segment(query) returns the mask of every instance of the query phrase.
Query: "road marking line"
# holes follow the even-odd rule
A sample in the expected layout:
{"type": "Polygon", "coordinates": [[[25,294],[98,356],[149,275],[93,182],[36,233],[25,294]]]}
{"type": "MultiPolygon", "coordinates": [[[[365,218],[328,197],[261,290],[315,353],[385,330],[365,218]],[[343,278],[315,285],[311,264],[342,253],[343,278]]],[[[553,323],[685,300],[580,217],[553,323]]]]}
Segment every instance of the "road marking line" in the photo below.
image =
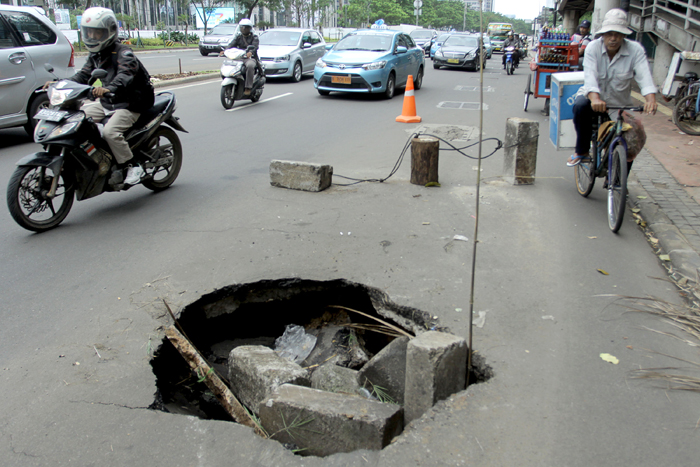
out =
{"type": "Polygon", "coordinates": [[[174,57],[178,55],[170,54],[166,54],[168,55],[164,55],[152,56],[153,57],[148,56],[144,56],[140,57],[140,59],[153,58],[157,58],[174,57]]]}
{"type": "Polygon", "coordinates": [[[272,97],[253,103],[246,104],[238,107],[226,110],[227,112],[231,112],[239,110],[266,102],[274,100],[279,98],[288,96],[294,94],[290,92],[284,94],[272,97]]]}
{"type": "MultiPolygon", "coordinates": [[[[191,59],[191,61],[198,61],[213,60],[210,58],[198,58],[194,59],[191,59]]],[[[216,58],[222,58],[224,57],[220,57],[216,56],[218,57],[213,57],[216,58]]]]}
{"type": "Polygon", "coordinates": [[[210,80],[193,84],[186,85],[173,88],[169,88],[165,85],[164,88],[168,88],[170,90],[174,90],[187,88],[202,85],[214,83],[218,83],[222,80],[220,78],[217,78],[210,80]]]}

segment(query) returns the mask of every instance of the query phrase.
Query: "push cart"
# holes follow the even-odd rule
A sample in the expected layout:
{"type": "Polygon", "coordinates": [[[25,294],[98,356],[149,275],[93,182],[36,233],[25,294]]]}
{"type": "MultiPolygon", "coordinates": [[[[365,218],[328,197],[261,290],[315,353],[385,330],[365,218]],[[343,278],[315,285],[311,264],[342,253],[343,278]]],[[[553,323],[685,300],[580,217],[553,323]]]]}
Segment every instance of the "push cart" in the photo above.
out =
{"type": "Polygon", "coordinates": [[[529,77],[526,85],[524,99],[524,111],[527,111],[530,97],[546,99],[543,111],[544,115],[549,115],[549,111],[551,90],[551,77],[552,73],[572,71],[578,71],[579,54],[577,44],[571,45],[570,39],[546,39],[540,38],[535,61],[530,67],[533,72],[532,77],[529,77]]]}

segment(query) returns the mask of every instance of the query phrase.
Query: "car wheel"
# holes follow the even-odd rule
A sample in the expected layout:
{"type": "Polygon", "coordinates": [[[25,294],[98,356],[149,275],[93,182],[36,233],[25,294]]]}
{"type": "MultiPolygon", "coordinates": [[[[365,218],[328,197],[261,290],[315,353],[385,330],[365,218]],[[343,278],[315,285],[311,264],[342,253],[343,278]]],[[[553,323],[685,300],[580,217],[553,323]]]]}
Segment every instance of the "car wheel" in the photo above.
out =
{"type": "Polygon", "coordinates": [[[209,52],[204,50],[200,48],[199,51],[202,56],[208,56],[209,54],[209,52]]]}
{"type": "Polygon", "coordinates": [[[395,76],[393,72],[391,72],[387,80],[386,87],[384,94],[385,99],[392,99],[394,95],[395,91],[395,76]]]}
{"type": "Polygon", "coordinates": [[[322,90],[319,89],[318,92],[321,96],[328,96],[330,93],[330,91],[322,90]]]}
{"type": "Polygon", "coordinates": [[[440,69],[440,65],[434,63],[433,66],[434,69],[440,69]]]}
{"type": "Polygon", "coordinates": [[[291,80],[294,82],[300,82],[302,78],[302,67],[301,63],[297,61],[294,65],[291,80]]]}
{"type": "Polygon", "coordinates": [[[422,86],[423,77],[424,77],[423,67],[421,66],[419,69],[415,79],[414,80],[414,89],[416,90],[420,90],[422,86]]]}
{"type": "Polygon", "coordinates": [[[27,113],[28,120],[25,125],[25,129],[30,136],[33,136],[35,127],[37,122],[33,117],[39,111],[44,108],[49,108],[49,100],[48,93],[43,92],[35,95],[36,96],[29,105],[27,113]]]}

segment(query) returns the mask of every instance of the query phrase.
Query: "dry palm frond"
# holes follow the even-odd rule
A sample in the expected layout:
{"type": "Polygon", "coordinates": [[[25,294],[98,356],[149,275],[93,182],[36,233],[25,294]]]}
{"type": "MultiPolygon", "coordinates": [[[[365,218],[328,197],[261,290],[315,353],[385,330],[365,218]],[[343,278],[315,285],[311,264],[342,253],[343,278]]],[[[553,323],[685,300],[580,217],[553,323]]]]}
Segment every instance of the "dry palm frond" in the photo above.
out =
{"type": "Polygon", "coordinates": [[[353,312],[374,320],[386,326],[397,333],[404,336],[411,338],[415,337],[409,333],[401,328],[393,325],[388,322],[376,317],[366,313],[346,307],[342,306],[334,305],[328,305],[329,307],[334,308],[341,309],[353,312]]]}
{"type": "Polygon", "coordinates": [[[357,323],[349,323],[342,326],[355,329],[375,332],[383,334],[394,337],[401,337],[404,335],[397,332],[386,326],[382,325],[377,325],[357,323]]]}
{"type": "Polygon", "coordinates": [[[665,381],[668,383],[668,389],[677,390],[683,390],[696,392],[700,392],[700,378],[679,374],[667,373],[671,370],[680,370],[680,368],[659,368],[657,369],[643,369],[634,371],[632,377],[636,379],[657,379],[665,381]]]}

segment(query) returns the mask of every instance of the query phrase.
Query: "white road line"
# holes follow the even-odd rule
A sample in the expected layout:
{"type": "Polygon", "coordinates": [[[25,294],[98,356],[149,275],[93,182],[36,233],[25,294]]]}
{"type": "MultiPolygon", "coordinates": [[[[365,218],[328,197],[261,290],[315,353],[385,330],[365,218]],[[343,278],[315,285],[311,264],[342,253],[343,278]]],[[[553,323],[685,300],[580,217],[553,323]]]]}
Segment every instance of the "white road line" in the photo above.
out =
{"type": "Polygon", "coordinates": [[[139,58],[140,60],[150,58],[160,58],[173,57],[178,56],[173,54],[161,55],[149,56],[146,54],[140,54],[139,58]]]}
{"type": "Polygon", "coordinates": [[[235,108],[229,109],[228,108],[227,112],[233,112],[239,110],[240,110],[266,102],[274,100],[279,98],[288,96],[294,94],[290,92],[284,94],[272,97],[253,103],[246,104],[235,108]]]}
{"type": "MultiPolygon", "coordinates": [[[[207,60],[211,61],[213,59],[209,58],[194,58],[196,59],[191,59],[191,61],[203,61],[207,60]]],[[[224,58],[222,57],[215,57],[218,58],[224,58]]]]}

